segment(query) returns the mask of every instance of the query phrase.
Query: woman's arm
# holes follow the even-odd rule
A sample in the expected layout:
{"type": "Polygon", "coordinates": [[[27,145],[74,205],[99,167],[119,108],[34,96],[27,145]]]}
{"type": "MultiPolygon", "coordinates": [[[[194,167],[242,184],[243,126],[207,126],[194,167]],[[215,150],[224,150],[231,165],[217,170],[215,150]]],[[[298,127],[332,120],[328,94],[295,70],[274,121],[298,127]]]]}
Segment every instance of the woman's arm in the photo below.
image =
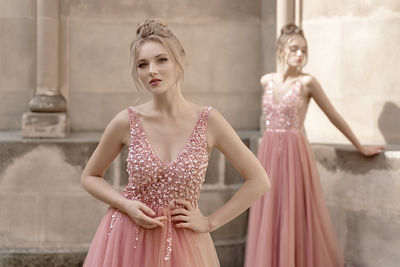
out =
{"type": "Polygon", "coordinates": [[[128,112],[125,110],[115,116],[106,128],[102,137],[96,149],[89,160],[85,168],[81,177],[81,183],[85,190],[98,199],[116,208],[129,215],[137,224],[146,228],[152,228],[163,225],[161,221],[165,219],[165,217],[151,218],[147,215],[153,216],[155,215],[152,210],[141,202],[129,200],[125,198],[118,192],[114,189],[104,180],[103,175],[108,167],[120,152],[124,144],[124,138],[129,135],[129,127],[128,112]]]}
{"type": "Polygon", "coordinates": [[[246,210],[254,202],[264,194],[270,186],[268,177],[264,169],[254,155],[243,143],[239,137],[230,125],[222,116],[219,112],[214,109],[209,113],[208,126],[208,141],[209,147],[217,147],[232,164],[245,180],[243,184],[227,203],[207,217],[203,216],[198,208],[191,207],[189,203],[185,201],[177,202],[185,205],[186,209],[177,209],[172,211],[173,221],[181,221],[174,226],[180,228],[189,228],[196,231],[203,232],[208,232],[213,231],[236,217],[246,210]]]}
{"type": "MultiPolygon", "coordinates": [[[[263,94],[267,88],[268,84],[271,80],[273,76],[273,73],[267,73],[260,78],[260,82],[261,86],[263,89],[263,94]]],[[[259,124],[260,122],[260,132],[263,134],[265,132],[266,128],[266,115],[263,109],[263,106],[261,106],[262,112],[261,114],[259,124]]]]}
{"type": "Polygon", "coordinates": [[[370,156],[378,154],[384,149],[384,146],[365,146],[361,145],[357,138],[349,126],[345,121],[342,116],[338,113],[331,103],[318,82],[314,77],[310,76],[306,76],[305,79],[304,84],[309,93],[310,97],[312,97],[318,105],[335,127],[341,131],[350,141],[356,148],[359,152],[366,156],[370,156]]]}

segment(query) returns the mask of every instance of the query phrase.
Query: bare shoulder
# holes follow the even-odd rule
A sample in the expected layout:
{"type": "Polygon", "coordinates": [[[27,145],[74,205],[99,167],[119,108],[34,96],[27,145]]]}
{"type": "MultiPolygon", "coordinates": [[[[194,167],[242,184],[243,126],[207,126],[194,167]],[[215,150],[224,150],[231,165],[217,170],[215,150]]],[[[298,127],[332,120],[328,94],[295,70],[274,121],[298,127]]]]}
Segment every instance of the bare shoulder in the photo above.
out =
{"type": "Polygon", "coordinates": [[[317,90],[318,90],[322,89],[317,80],[313,75],[306,73],[304,74],[303,74],[300,80],[301,84],[302,83],[305,93],[310,96],[317,90]]]}
{"type": "Polygon", "coordinates": [[[111,120],[106,129],[106,131],[116,138],[118,138],[121,142],[125,144],[129,143],[130,134],[129,115],[128,111],[129,110],[125,109],[115,115],[113,119],[111,120]]]}
{"type": "Polygon", "coordinates": [[[113,119],[112,119],[110,123],[114,123],[112,124],[116,126],[114,127],[123,128],[129,128],[129,114],[128,109],[124,109],[115,115],[113,119]]]}
{"type": "Polygon", "coordinates": [[[218,140],[224,139],[229,133],[233,132],[233,129],[229,123],[223,116],[216,108],[212,108],[210,111],[208,118],[208,127],[207,135],[208,139],[209,147],[213,147],[217,144],[218,140]]]}
{"type": "Polygon", "coordinates": [[[260,79],[260,82],[263,87],[264,89],[270,80],[271,81],[275,75],[275,73],[266,73],[268,74],[264,74],[260,79]]]}
{"type": "Polygon", "coordinates": [[[213,107],[210,111],[208,117],[208,127],[210,130],[210,127],[218,126],[221,122],[226,121],[224,117],[222,115],[217,109],[213,107]]]}
{"type": "Polygon", "coordinates": [[[319,84],[317,80],[313,75],[306,73],[304,73],[301,78],[301,82],[305,87],[309,87],[309,88],[313,87],[318,84],[319,84]]]}

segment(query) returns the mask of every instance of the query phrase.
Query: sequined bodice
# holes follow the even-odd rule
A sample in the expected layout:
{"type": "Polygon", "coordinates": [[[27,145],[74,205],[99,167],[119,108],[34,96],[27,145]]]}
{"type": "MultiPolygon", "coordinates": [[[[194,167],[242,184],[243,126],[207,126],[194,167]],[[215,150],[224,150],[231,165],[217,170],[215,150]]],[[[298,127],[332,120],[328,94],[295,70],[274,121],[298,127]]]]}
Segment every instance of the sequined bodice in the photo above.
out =
{"type": "Polygon", "coordinates": [[[196,207],[208,164],[208,158],[206,132],[208,114],[211,107],[205,107],[202,111],[200,116],[184,148],[178,155],[174,161],[168,163],[162,162],[153,149],[144,131],[140,121],[136,113],[132,107],[128,108],[130,121],[131,139],[127,161],[127,169],[129,176],[129,182],[122,194],[127,198],[137,200],[153,208],[158,207],[166,207],[171,208],[175,206],[174,200],[181,199],[187,200],[196,207]]]}
{"type": "Polygon", "coordinates": [[[276,102],[274,92],[275,88],[275,84],[273,80],[269,80],[262,99],[262,106],[265,117],[266,131],[279,132],[288,132],[286,131],[296,132],[303,129],[303,124],[308,104],[303,99],[301,96],[301,82],[297,80],[285,94],[280,102],[276,102]]]}

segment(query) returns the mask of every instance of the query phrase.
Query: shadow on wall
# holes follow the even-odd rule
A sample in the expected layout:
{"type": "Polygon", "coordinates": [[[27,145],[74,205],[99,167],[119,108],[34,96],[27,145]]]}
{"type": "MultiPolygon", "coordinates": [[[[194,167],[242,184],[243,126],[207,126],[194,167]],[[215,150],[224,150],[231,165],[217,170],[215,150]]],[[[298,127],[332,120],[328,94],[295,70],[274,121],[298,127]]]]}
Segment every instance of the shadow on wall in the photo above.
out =
{"type": "Polygon", "coordinates": [[[380,115],[378,121],[378,127],[382,134],[387,144],[400,144],[400,109],[395,103],[391,102],[386,102],[380,115]]]}

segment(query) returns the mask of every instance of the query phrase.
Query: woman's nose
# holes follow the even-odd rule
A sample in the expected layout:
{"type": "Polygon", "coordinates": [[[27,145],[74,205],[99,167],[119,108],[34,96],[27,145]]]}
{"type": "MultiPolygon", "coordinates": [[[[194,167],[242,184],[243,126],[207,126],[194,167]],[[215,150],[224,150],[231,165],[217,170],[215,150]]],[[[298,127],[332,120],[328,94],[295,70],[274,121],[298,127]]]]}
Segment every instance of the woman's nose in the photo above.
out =
{"type": "Polygon", "coordinates": [[[296,56],[301,56],[303,54],[301,50],[299,50],[301,49],[297,50],[296,54],[298,55],[296,56]]]}
{"type": "Polygon", "coordinates": [[[150,75],[154,75],[157,74],[157,69],[155,65],[155,64],[150,63],[149,66],[149,73],[150,75]]]}

